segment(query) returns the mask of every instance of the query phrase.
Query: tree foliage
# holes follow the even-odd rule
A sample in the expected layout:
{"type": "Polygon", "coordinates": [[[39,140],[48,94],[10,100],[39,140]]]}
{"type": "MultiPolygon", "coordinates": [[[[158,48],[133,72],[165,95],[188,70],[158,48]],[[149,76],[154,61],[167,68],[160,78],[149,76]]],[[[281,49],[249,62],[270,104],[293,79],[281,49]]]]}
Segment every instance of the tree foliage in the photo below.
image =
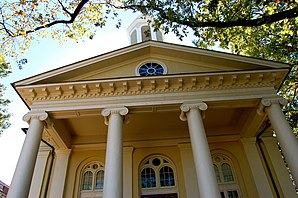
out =
{"type": "Polygon", "coordinates": [[[162,28],[166,33],[172,31],[181,39],[189,34],[190,30],[198,38],[193,42],[200,48],[210,48],[216,45],[229,50],[233,53],[289,63],[292,65],[292,70],[280,91],[281,95],[289,100],[289,104],[284,110],[293,128],[297,131],[298,113],[297,67],[298,17],[298,0],[292,0],[186,0],[107,0],[5,0],[0,2],[0,35],[1,43],[0,50],[7,56],[16,57],[30,46],[32,41],[49,36],[62,42],[68,39],[78,40],[92,38],[96,31],[96,27],[103,27],[106,23],[108,18],[116,18],[116,26],[121,25],[121,19],[117,18],[118,10],[133,10],[151,18],[154,28],[162,28]]]}
{"type": "MultiPolygon", "coordinates": [[[[3,129],[5,129],[10,126],[8,120],[10,116],[10,115],[7,110],[7,105],[11,102],[7,99],[3,99],[4,89],[5,91],[5,89],[3,84],[0,84],[0,135],[3,131],[3,129]]],[[[5,77],[11,73],[10,64],[4,62],[4,59],[0,53],[0,80],[5,77]]]]}

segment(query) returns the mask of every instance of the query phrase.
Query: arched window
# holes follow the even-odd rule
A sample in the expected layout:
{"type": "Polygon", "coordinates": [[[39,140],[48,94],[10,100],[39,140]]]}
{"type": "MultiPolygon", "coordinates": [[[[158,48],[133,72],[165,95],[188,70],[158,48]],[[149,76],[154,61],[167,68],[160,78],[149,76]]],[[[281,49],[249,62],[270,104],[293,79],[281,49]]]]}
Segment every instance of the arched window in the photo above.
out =
{"type": "Polygon", "coordinates": [[[131,34],[131,44],[136,44],[137,42],[137,33],[135,29],[131,34]]]}
{"type": "Polygon", "coordinates": [[[159,30],[157,30],[156,35],[157,41],[163,41],[162,32],[159,30]]]}
{"type": "Polygon", "coordinates": [[[82,189],[85,190],[92,190],[92,186],[93,174],[91,171],[88,171],[84,173],[83,180],[83,185],[82,189]]]}
{"type": "Polygon", "coordinates": [[[140,167],[141,198],[165,197],[169,197],[174,198],[178,197],[177,189],[177,185],[175,175],[174,167],[170,160],[162,156],[152,156],[145,159],[142,163],[140,167]]]}
{"type": "Polygon", "coordinates": [[[80,197],[88,198],[95,197],[102,197],[102,194],[104,182],[104,165],[98,162],[92,162],[88,164],[87,164],[83,170],[82,171],[81,182],[81,186],[80,197]]]}
{"type": "Polygon", "coordinates": [[[231,168],[231,166],[227,163],[223,163],[221,166],[223,176],[224,180],[224,182],[232,182],[234,181],[233,174],[231,168]]]}
{"type": "Polygon", "coordinates": [[[223,155],[222,155],[217,154],[212,156],[213,164],[216,177],[218,185],[220,190],[221,198],[236,198],[240,197],[240,193],[238,185],[233,168],[233,164],[229,158],[223,155]]]}
{"type": "Polygon", "coordinates": [[[142,36],[142,40],[143,42],[149,40],[151,40],[151,30],[149,26],[147,24],[146,26],[142,26],[141,28],[142,36]]]}
{"type": "Polygon", "coordinates": [[[104,181],[104,172],[103,170],[99,170],[96,175],[96,182],[95,189],[103,189],[104,181]]]}
{"type": "Polygon", "coordinates": [[[149,188],[156,187],[156,176],[155,171],[151,168],[146,168],[142,170],[141,175],[142,188],[149,188]]]}
{"type": "Polygon", "coordinates": [[[172,168],[168,166],[165,166],[160,169],[160,183],[161,187],[168,186],[175,186],[175,182],[174,173],[172,168]]]}

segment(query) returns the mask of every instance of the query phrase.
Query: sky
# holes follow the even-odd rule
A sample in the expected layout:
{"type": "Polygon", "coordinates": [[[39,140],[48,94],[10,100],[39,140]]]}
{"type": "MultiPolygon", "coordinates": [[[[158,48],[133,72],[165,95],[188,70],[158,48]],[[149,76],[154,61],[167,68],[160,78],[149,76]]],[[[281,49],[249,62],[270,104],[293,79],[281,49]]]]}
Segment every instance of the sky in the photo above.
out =
{"type": "MultiPolygon", "coordinates": [[[[0,179],[7,184],[10,185],[20,152],[26,135],[22,132],[21,128],[28,127],[26,122],[22,121],[22,117],[29,111],[23,102],[19,97],[10,84],[28,77],[57,68],[82,60],[130,45],[126,31],[127,28],[139,14],[126,12],[119,15],[122,20],[122,25],[120,29],[115,28],[115,22],[109,21],[106,27],[99,29],[96,35],[92,40],[76,43],[71,41],[60,45],[57,41],[50,39],[44,39],[38,43],[33,44],[29,49],[25,56],[28,60],[28,62],[21,70],[17,68],[17,65],[12,63],[13,68],[13,72],[9,77],[2,79],[2,83],[6,86],[6,92],[4,97],[13,101],[9,106],[9,112],[13,114],[10,120],[11,126],[0,135],[0,154],[1,158],[0,167],[0,179]]],[[[167,34],[164,41],[168,42],[192,46],[193,37],[188,37],[181,41],[172,34],[167,34]]]]}

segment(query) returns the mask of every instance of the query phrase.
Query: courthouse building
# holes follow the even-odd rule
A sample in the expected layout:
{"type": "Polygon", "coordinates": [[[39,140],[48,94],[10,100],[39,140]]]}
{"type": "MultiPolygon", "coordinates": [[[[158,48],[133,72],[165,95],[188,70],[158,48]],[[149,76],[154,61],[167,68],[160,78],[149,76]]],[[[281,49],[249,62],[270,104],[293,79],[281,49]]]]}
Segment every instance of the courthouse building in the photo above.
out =
{"type": "Polygon", "coordinates": [[[281,63],[162,42],[164,37],[161,31],[153,32],[144,20],[137,18],[127,30],[131,41],[130,46],[75,63],[16,82],[12,84],[30,111],[23,117],[29,124],[26,137],[9,192],[8,198],[32,197],[67,198],[195,198],[227,198],[246,197],[257,198],[284,197],[288,198],[297,197],[293,181],[298,181],[298,144],[281,110],[286,101],[276,94],[289,70],[289,65],[281,63]],[[276,135],[272,136],[272,128],[276,135]]]}

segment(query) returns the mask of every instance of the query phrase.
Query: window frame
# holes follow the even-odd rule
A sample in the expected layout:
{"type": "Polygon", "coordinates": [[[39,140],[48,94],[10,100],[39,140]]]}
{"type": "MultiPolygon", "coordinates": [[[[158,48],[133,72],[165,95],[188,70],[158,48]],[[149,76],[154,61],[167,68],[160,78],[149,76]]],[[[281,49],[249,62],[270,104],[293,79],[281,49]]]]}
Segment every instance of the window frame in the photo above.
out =
{"type": "MultiPolygon", "coordinates": [[[[237,177],[232,160],[228,157],[226,155],[217,153],[218,154],[213,154],[212,157],[213,166],[216,166],[219,172],[218,172],[220,177],[220,181],[219,183],[216,177],[216,179],[221,193],[223,192],[226,198],[228,198],[228,192],[231,191],[237,191],[238,197],[241,197],[241,193],[237,177]],[[233,181],[229,181],[225,182],[224,177],[224,175],[222,169],[222,165],[224,164],[228,164],[233,177],[233,181]],[[221,160],[217,162],[216,159],[218,156],[220,159],[221,160]]],[[[217,174],[214,167],[215,177],[217,174]]]]}
{"type": "Polygon", "coordinates": [[[178,191],[178,183],[176,171],[175,166],[172,161],[168,158],[162,155],[152,155],[150,156],[145,158],[140,164],[138,173],[139,175],[139,179],[140,185],[139,183],[140,195],[142,196],[146,195],[167,194],[175,193],[179,194],[178,191]],[[142,171],[147,168],[151,168],[154,170],[155,174],[156,181],[156,185],[155,187],[143,188],[142,185],[142,174],[141,176],[142,171]],[[174,181],[174,185],[172,186],[161,186],[160,173],[160,172],[163,167],[168,167],[172,169],[174,181]],[[157,166],[153,165],[152,161],[157,158],[160,159],[161,163],[157,166]],[[149,163],[146,162],[150,161],[149,162],[149,163]]]}
{"type": "Polygon", "coordinates": [[[137,65],[137,67],[135,69],[135,74],[138,76],[143,77],[147,77],[162,76],[167,74],[168,73],[168,69],[166,65],[162,62],[158,60],[152,59],[148,59],[150,60],[143,61],[137,65]],[[163,70],[163,74],[161,75],[155,75],[143,76],[139,73],[139,69],[144,65],[149,63],[154,63],[159,65],[162,66],[163,70]]]}
{"type": "MultiPolygon", "coordinates": [[[[96,161],[92,161],[85,165],[81,172],[80,179],[80,193],[89,192],[101,192],[103,191],[103,187],[102,189],[96,189],[97,175],[97,173],[102,170],[104,175],[104,164],[100,162],[96,161]],[[84,177],[85,173],[89,172],[89,170],[92,174],[92,179],[91,190],[84,189],[84,177]],[[93,168],[94,165],[98,165],[98,167],[97,168],[93,168]]],[[[104,182],[104,176],[103,178],[103,184],[104,182]]]]}

